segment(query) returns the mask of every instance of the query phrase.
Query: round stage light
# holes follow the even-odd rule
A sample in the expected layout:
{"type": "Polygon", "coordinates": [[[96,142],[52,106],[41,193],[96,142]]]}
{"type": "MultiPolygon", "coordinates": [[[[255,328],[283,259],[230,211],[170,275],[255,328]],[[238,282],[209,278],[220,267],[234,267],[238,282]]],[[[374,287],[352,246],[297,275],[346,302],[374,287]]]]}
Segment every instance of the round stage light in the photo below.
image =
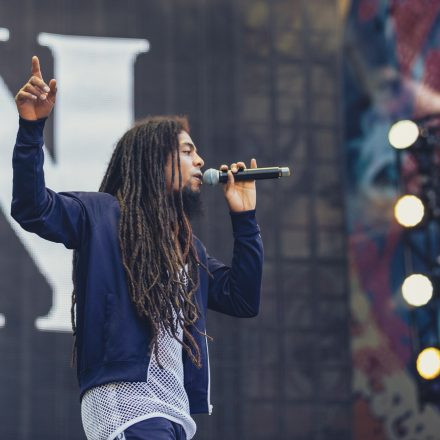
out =
{"type": "Polygon", "coordinates": [[[434,347],[430,347],[425,349],[418,355],[416,363],[417,370],[421,377],[425,379],[430,380],[434,379],[440,375],[440,350],[434,347]]]}
{"type": "Polygon", "coordinates": [[[390,143],[394,148],[399,149],[404,149],[409,147],[413,145],[416,141],[419,136],[420,132],[418,126],[413,121],[409,120],[401,120],[392,125],[389,131],[388,138],[390,143]]]}
{"type": "Polygon", "coordinates": [[[413,195],[405,195],[400,198],[396,203],[394,210],[395,217],[399,224],[405,227],[411,227],[415,226],[421,222],[423,218],[425,210],[423,203],[419,198],[413,195]]]}
{"type": "Polygon", "coordinates": [[[405,279],[402,285],[402,294],[407,303],[413,306],[418,307],[427,304],[433,295],[433,286],[429,278],[424,275],[420,274],[412,274],[405,279]]]}

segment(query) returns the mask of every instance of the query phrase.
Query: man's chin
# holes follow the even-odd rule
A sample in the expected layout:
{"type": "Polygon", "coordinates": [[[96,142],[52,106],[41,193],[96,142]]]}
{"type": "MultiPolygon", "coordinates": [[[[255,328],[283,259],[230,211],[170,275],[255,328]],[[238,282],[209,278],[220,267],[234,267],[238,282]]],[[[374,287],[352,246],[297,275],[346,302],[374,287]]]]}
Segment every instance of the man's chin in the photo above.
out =
{"type": "Polygon", "coordinates": [[[190,185],[192,186],[186,188],[190,189],[193,192],[199,193],[201,192],[202,184],[198,183],[194,185],[190,185]]]}

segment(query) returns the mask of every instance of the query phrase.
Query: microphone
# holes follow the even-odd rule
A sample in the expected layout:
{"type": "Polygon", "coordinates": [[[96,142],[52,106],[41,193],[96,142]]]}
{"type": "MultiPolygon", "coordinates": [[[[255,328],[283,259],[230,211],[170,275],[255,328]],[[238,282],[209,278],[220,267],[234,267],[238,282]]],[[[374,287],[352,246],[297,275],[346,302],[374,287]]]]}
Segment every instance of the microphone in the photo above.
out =
{"type": "MultiPolygon", "coordinates": [[[[267,168],[252,168],[240,170],[236,173],[234,173],[234,177],[235,181],[245,181],[267,179],[274,179],[282,177],[290,176],[290,169],[287,167],[271,167],[267,168]]],[[[226,183],[228,179],[227,172],[217,170],[212,168],[205,171],[203,175],[203,183],[210,185],[215,185],[219,183],[226,183]]]]}

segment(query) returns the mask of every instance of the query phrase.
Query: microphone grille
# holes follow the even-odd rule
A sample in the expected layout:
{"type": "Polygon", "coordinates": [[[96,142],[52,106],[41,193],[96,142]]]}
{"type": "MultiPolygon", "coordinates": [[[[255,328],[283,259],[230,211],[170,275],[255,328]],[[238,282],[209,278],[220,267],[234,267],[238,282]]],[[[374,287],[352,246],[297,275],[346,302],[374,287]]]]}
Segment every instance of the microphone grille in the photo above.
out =
{"type": "Polygon", "coordinates": [[[212,169],[213,168],[206,170],[203,175],[203,182],[206,184],[211,185],[215,185],[219,183],[219,174],[218,170],[212,169]]]}

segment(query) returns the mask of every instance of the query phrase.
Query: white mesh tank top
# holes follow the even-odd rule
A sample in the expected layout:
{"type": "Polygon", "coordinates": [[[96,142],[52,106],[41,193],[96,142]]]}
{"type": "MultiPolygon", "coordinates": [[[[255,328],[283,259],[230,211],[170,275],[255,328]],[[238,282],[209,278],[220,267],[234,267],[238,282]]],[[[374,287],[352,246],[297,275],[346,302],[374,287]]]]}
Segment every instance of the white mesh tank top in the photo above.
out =
{"type": "MultiPolygon", "coordinates": [[[[190,415],[188,396],[184,387],[184,376],[182,358],[182,345],[162,328],[158,336],[159,348],[158,353],[160,362],[165,369],[160,369],[153,352],[150,358],[146,382],[117,382],[95,387],[87,391],[82,398],[81,407],[81,414],[83,426],[88,440],[112,440],[130,426],[143,420],[154,417],[164,417],[183,426],[188,440],[194,436],[196,431],[196,424],[190,415]]],[[[183,330],[180,326],[178,334],[181,341],[183,336],[183,330]]]]}

